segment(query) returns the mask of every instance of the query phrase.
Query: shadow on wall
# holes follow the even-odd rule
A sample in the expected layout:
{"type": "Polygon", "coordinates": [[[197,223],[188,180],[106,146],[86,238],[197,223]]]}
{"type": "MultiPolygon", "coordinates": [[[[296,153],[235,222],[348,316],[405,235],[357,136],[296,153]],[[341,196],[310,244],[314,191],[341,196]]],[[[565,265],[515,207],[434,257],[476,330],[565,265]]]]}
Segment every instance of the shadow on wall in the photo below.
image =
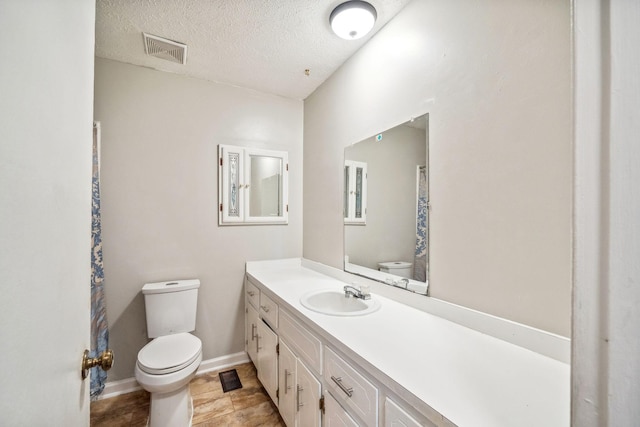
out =
{"type": "Polygon", "coordinates": [[[108,373],[107,382],[110,382],[134,377],[134,370],[137,360],[137,352],[148,342],[144,304],[144,299],[142,293],[138,292],[117,319],[109,319],[110,323],[110,345],[114,352],[114,364],[112,369],[108,373]],[[132,327],[138,327],[133,330],[132,327]]]}

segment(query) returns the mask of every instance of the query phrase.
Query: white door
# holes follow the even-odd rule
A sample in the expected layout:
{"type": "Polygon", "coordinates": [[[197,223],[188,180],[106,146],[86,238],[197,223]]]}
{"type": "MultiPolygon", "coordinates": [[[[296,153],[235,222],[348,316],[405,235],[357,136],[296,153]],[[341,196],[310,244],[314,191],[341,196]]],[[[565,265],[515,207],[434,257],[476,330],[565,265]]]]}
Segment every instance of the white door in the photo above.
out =
{"type": "Polygon", "coordinates": [[[251,360],[253,361],[254,365],[258,366],[258,335],[257,328],[260,321],[257,310],[250,304],[246,304],[246,350],[251,360]]]}
{"type": "Polygon", "coordinates": [[[0,66],[0,224],[0,340],[2,344],[0,378],[0,425],[42,425],[89,426],[89,381],[81,379],[80,366],[83,352],[90,342],[90,287],[91,171],[95,2],[69,0],[47,1],[2,1],[0,16],[0,39],[14,42],[0,44],[0,57],[12,59],[5,66],[0,66]]]}
{"type": "Polygon", "coordinates": [[[302,427],[320,427],[321,419],[321,415],[319,403],[321,392],[321,384],[302,362],[298,358],[297,363],[297,404],[297,426],[302,427]]]}
{"type": "Polygon", "coordinates": [[[279,400],[278,405],[280,414],[285,423],[289,427],[295,427],[295,417],[296,413],[295,409],[296,389],[296,370],[297,358],[281,339],[280,343],[279,360],[279,400]]]}
{"type": "Polygon", "coordinates": [[[258,363],[257,370],[258,378],[273,401],[277,406],[278,402],[277,394],[278,382],[278,360],[277,351],[278,337],[263,321],[259,321],[257,330],[258,336],[258,363]]]}

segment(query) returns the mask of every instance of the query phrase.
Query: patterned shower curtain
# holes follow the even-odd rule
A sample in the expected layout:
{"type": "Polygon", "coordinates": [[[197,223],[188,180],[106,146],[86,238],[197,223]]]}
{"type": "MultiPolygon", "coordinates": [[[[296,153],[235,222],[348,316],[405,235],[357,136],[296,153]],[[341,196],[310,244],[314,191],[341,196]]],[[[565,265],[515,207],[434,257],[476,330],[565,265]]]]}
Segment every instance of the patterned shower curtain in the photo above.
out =
{"type": "MultiPolygon", "coordinates": [[[[93,163],[92,186],[92,219],[91,242],[91,350],[90,357],[97,357],[108,348],[108,328],[104,295],[104,278],[102,254],[100,196],[100,122],[94,122],[93,133],[93,163]]],[[[107,375],[105,371],[98,367],[90,369],[90,391],[91,399],[95,400],[103,391],[107,375]]]]}
{"type": "Polygon", "coordinates": [[[414,264],[414,280],[426,282],[427,272],[427,193],[426,170],[426,166],[418,166],[418,184],[416,221],[417,225],[416,230],[416,242],[414,264]]]}

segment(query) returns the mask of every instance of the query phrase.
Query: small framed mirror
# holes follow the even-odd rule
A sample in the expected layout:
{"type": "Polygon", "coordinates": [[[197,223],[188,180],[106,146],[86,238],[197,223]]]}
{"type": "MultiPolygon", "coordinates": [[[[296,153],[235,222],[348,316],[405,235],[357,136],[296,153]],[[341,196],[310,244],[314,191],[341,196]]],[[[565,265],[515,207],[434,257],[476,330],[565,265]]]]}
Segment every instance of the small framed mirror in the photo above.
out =
{"type": "Polygon", "coordinates": [[[286,224],[288,220],[288,152],[220,145],[219,150],[219,225],[255,224],[286,224]]]}

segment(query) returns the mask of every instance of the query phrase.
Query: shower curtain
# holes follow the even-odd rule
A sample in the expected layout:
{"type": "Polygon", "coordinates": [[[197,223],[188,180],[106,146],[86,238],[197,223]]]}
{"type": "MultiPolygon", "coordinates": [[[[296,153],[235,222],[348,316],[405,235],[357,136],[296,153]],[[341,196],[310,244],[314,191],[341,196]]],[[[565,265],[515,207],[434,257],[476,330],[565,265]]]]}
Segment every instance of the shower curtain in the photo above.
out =
{"type": "MultiPolygon", "coordinates": [[[[100,122],[94,122],[93,131],[93,163],[92,186],[92,213],[91,246],[91,348],[90,357],[97,357],[108,348],[108,328],[104,295],[104,277],[102,255],[100,197],[100,122]]],[[[107,375],[105,371],[98,367],[90,369],[90,396],[93,401],[103,392],[107,375]]]]}
{"type": "Polygon", "coordinates": [[[414,280],[426,282],[427,270],[427,193],[426,170],[426,166],[418,166],[417,177],[418,190],[417,192],[416,229],[416,242],[414,264],[414,280]]]}

